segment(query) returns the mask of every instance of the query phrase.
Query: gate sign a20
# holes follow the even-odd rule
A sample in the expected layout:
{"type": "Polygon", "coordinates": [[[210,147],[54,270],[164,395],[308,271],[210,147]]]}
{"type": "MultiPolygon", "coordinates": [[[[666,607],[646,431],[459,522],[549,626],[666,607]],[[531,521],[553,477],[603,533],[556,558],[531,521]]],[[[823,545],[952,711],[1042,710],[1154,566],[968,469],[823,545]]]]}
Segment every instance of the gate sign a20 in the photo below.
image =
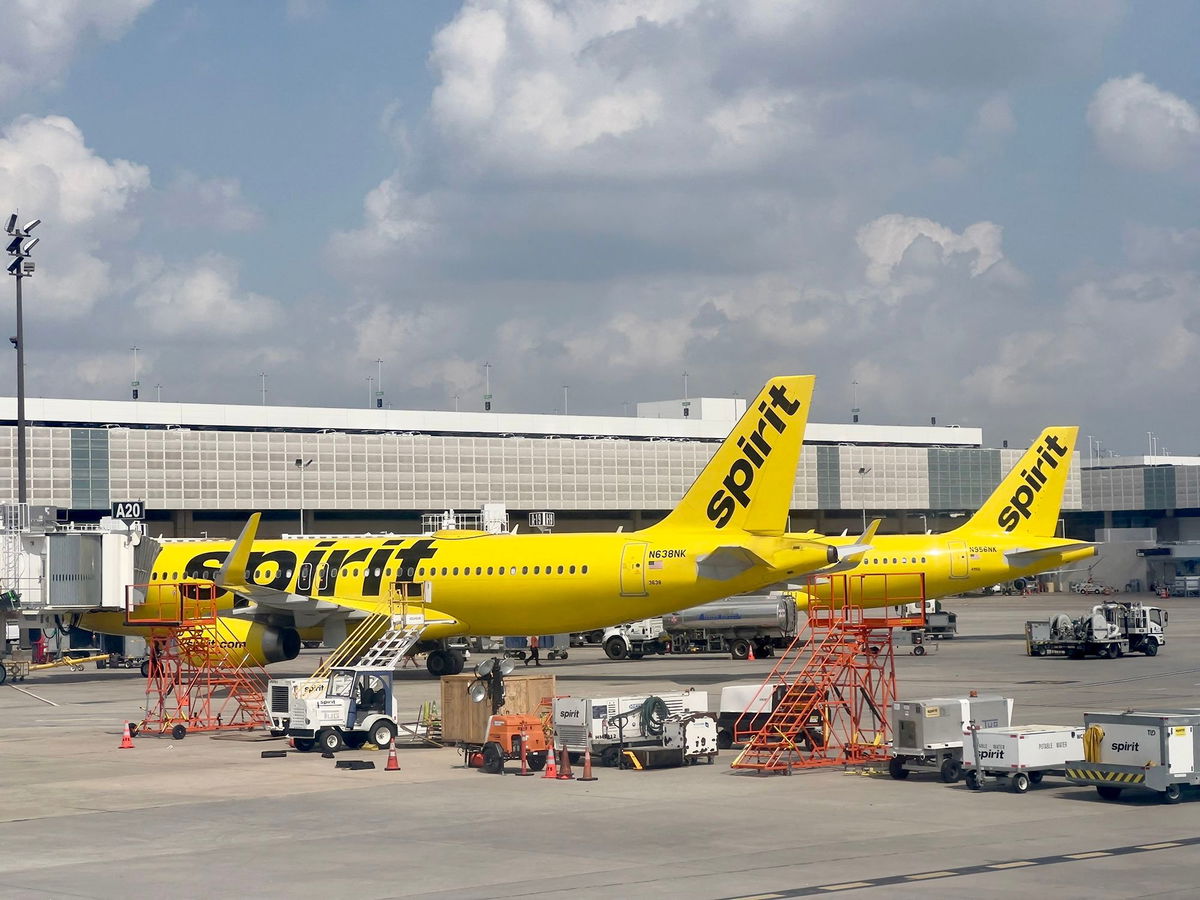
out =
{"type": "Polygon", "coordinates": [[[116,501],[111,504],[113,518],[125,521],[142,521],[145,517],[145,501],[141,500],[135,500],[133,501],[116,501]]]}

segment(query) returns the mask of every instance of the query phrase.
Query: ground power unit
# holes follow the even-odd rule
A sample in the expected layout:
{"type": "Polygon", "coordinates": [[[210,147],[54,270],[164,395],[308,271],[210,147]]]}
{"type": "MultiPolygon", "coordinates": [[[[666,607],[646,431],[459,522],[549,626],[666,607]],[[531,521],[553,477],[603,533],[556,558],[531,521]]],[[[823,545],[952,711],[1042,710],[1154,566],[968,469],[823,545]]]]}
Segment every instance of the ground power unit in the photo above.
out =
{"type": "Polygon", "coordinates": [[[962,773],[963,730],[972,723],[981,728],[1006,727],[1011,723],[1013,699],[993,695],[984,696],[893,701],[889,713],[892,742],[889,772],[896,779],[907,778],[910,766],[936,768],[946,783],[956,782],[962,773]]]}
{"type": "Polygon", "coordinates": [[[1107,800],[1117,800],[1125,789],[1142,788],[1158,792],[1163,802],[1174,803],[1180,800],[1183,786],[1200,784],[1200,709],[1174,710],[1131,711],[1123,713],[1085,713],[1084,758],[1068,761],[1066,768],[1067,777],[1072,783],[1095,786],[1100,796],[1107,800]]]}

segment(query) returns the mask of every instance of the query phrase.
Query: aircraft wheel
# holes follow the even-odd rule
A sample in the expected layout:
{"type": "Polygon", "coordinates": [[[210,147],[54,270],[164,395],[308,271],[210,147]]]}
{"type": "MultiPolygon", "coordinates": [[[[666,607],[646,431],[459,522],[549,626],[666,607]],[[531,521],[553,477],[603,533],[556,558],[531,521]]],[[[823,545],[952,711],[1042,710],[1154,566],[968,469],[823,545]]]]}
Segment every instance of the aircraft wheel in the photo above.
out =
{"type": "Polygon", "coordinates": [[[449,670],[447,674],[454,675],[460,674],[463,670],[465,666],[465,657],[461,652],[454,650],[447,650],[447,655],[449,659],[449,670]]]}
{"type": "Polygon", "coordinates": [[[429,652],[427,659],[427,670],[430,675],[435,678],[440,678],[451,673],[451,663],[448,653],[442,649],[436,649],[429,652]]]}

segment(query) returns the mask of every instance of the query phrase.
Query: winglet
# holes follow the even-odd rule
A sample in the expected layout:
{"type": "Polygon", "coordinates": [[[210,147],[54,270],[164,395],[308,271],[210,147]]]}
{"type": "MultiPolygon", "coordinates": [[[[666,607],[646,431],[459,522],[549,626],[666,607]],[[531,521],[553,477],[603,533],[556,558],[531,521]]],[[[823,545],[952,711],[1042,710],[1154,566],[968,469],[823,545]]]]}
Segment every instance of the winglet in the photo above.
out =
{"type": "Polygon", "coordinates": [[[844,562],[850,560],[856,560],[871,548],[872,542],[883,519],[877,518],[872,520],[859,538],[853,544],[837,547],[839,562],[844,562]]]}
{"type": "Polygon", "coordinates": [[[222,565],[213,580],[218,588],[233,592],[244,592],[248,587],[246,576],[249,563],[249,557],[261,516],[260,512],[251,515],[222,565]]]}

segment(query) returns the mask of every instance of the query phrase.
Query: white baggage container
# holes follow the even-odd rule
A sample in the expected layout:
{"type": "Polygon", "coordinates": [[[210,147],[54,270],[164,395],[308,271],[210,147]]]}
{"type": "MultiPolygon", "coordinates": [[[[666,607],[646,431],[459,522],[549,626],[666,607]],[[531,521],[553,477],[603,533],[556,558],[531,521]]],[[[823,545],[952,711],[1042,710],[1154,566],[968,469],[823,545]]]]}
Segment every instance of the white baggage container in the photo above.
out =
{"type": "Polygon", "coordinates": [[[1084,728],[1080,726],[1046,725],[1026,725],[1003,728],[981,729],[973,734],[969,729],[964,731],[963,746],[963,763],[968,788],[975,789],[990,776],[1007,780],[1011,789],[1018,793],[1025,793],[1031,784],[1038,784],[1046,773],[1065,774],[1066,763],[1082,754],[1084,728]]]}

